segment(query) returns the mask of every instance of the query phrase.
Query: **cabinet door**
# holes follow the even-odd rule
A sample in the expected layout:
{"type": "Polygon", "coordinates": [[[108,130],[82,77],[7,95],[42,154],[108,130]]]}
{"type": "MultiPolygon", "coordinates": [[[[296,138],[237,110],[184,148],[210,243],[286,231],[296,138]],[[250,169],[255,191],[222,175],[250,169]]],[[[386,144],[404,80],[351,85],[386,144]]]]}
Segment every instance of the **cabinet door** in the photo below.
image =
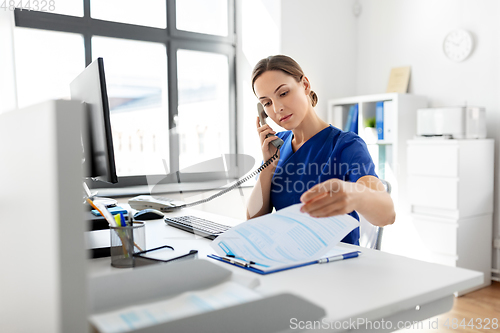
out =
{"type": "Polygon", "coordinates": [[[458,167],[459,156],[458,151],[458,145],[434,145],[424,144],[420,145],[416,144],[408,144],[408,175],[422,175],[452,177],[458,177],[459,174],[458,167]]]}
{"type": "Polygon", "coordinates": [[[458,253],[457,249],[458,229],[458,224],[457,220],[438,219],[426,216],[417,215],[413,215],[413,220],[414,226],[427,249],[434,253],[443,255],[456,256],[458,253]]]}
{"type": "Polygon", "coordinates": [[[409,176],[409,196],[411,205],[437,208],[448,209],[458,209],[458,188],[459,182],[458,178],[445,178],[421,176],[409,176]]]}
{"type": "Polygon", "coordinates": [[[452,267],[456,267],[458,266],[457,261],[458,261],[458,257],[456,256],[446,255],[435,253],[434,252],[430,254],[430,260],[428,261],[435,263],[443,265],[451,266],[452,267]]]}

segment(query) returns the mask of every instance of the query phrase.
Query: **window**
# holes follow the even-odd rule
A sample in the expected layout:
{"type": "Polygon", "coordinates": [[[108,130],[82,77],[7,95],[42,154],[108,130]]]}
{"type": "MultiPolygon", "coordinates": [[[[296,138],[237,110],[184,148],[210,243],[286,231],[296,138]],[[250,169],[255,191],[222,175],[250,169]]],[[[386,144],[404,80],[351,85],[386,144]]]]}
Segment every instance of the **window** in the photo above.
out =
{"type": "Polygon", "coordinates": [[[182,30],[207,34],[210,34],[222,36],[228,36],[228,20],[226,19],[228,14],[228,2],[225,0],[214,0],[210,1],[202,0],[183,0],[177,2],[176,21],[177,30],[182,30]]]}
{"type": "Polygon", "coordinates": [[[180,136],[181,146],[185,149],[181,149],[179,162],[181,170],[198,163],[200,159],[204,161],[219,157],[229,150],[229,128],[220,124],[229,123],[229,117],[228,56],[214,53],[185,50],[179,50],[177,54],[178,64],[178,77],[179,103],[177,122],[177,126],[180,136]]]}
{"type": "Polygon", "coordinates": [[[91,7],[90,9],[92,18],[103,20],[117,22],[161,28],[166,28],[166,0],[144,0],[140,1],[134,0],[97,0],[90,3],[91,7]]]}
{"type": "MultiPolygon", "coordinates": [[[[19,105],[24,106],[52,98],[69,98],[69,84],[85,67],[98,57],[102,57],[104,62],[110,107],[116,165],[119,178],[118,186],[145,185],[150,176],[165,176],[218,157],[222,154],[236,153],[235,71],[234,0],[146,0],[142,1],[122,0],[71,0],[40,11],[15,9],[15,45],[19,105]]],[[[202,181],[221,174],[209,167],[200,172],[187,173],[183,180],[202,181]]],[[[94,184],[94,187],[109,187],[109,184],[94,184]]]]}
{"type": "Polygon", "coordinates": [[[168,112],[167,54],[165,44],[95,36],[92,39],[92,59],[103,58],[106,76],[108,97],[110,108],[116,167],[118,176],[132,176],[140,174],[161,174],[164,170],[163,160],[169,160],[168,112]]]}

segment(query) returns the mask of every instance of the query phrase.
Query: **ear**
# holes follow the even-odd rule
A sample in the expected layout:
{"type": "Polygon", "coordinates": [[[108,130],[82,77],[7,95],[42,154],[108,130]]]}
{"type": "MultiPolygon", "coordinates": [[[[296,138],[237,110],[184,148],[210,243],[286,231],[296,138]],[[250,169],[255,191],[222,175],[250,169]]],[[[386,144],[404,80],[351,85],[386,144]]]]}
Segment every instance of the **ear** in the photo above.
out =
{"type": "Polygon", "coordinates": [[[309,81],[307,77],[305,76],[304,75],[301,81],[301,85],[302,84],[305,90],[306,95],[309,96],[309,95],[311,91],[311,86],[309,81]]]}

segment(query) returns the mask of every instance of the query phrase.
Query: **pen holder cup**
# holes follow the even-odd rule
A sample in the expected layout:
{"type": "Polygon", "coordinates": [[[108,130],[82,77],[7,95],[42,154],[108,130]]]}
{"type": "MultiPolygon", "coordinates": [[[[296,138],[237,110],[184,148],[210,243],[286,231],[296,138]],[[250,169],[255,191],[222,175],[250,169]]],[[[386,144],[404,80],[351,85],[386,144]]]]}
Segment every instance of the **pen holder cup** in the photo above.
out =
{"type": "Polygon", "coordinates": [[[145,222],[133,222],[132,226],[118,227],[110,226],[110,243],[111,265],[118,268],[128,268],[135,267],[135,258],[133,254],[145,250],[145,222]]]}

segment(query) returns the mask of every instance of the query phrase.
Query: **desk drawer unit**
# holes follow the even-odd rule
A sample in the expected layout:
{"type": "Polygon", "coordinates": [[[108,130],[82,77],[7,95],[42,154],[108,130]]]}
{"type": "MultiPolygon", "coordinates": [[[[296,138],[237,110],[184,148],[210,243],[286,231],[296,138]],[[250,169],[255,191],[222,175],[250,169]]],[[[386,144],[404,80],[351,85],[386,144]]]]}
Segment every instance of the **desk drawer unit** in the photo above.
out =
{"type": "Polygon", "coordinates": [[[437,263],[482,271],[485,275],[484,286],[491,284],[492,227],[493,201],[493,173],[494,143],[492,139],[476,140],[431,140],[408,140],[408,200],[411,206],[412,222],[430,261],[437,263]]]}
{"type": "Polygon", "coordinates": [[[412,218],[415,229],[428,252],[428,260],[437,263],[485,272],[485,285],[490,283],[489,277],[491,274],[491,260],[492,250],[491,243],[492,233],[492,214],[483,215],[460,219],[450,219],[417,214],[413,214],[412,218]]]}
{"type": "Polygon", "coordinates": [[[408,147],[408,174],[413,175],[430,176],[455,177],[459,176],[458,172],[459,166],[458,145],[447,146],[439,145],[426,145],[410,144],[408,147]]]}
{"type": "Polygon", "coordinates": [[[420,212],[431,209],[446,212],[439,215],[444,217],[457,218],[463,218],[485,214],[493,213],[493,169],[494,147],[493,140],[489,139],[482,140],[408,140],[408,199],[410,203],[412,212],[420,212]]]}
{"type": "Polygon", "coordinates": [[[418,206],[447,209],[458,209],[458,203],[459,199],[458,195],[459,187],[459,179],[455,177],[446,178],[444,177],[436,177],[416,176],[410,175],[408,182],[410,191],[409,194],[410,203],[414,206],[418,206]]]}
{"type": "Polygon", "coordinates": [[[425,245],[427,249],[434,253],[444,255],[457,256],[457,244],[459,224],[457,220],[447,219],[442,219],[421,215],[413,214],[413,223],[422,241],[425,245]]]}

